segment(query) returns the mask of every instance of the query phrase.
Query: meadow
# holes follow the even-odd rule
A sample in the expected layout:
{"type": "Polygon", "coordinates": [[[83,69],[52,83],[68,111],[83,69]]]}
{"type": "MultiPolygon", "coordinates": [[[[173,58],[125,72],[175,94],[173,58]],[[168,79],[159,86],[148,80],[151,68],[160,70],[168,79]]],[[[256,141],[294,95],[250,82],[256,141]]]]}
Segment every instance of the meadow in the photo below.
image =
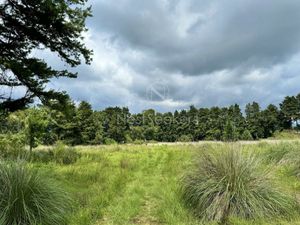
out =
{"type": "MultiPolygon", "coordinates": [[[[162,144],[94,146],[79,146],[75,148],[81,155],[77,162],[69,165],[35,162],[30,164],[33,168],[38,168],[42,173],[59,181],[63,188],[71,194],[73,200],[71,213],[67,216],[71,225],[118,224],[122,225],[137,224],[180,224],[184,225],[195,224],[217,224],[208,222],[200,222],[183,202],[181,191],[182,176],[189,170],[196,156],[200,153],[210,148],[220,149],[229,148],[239,149],[244,154],[255,153],[261,160],[262,167],[271,172],[275,186],[297,199],[300,193],[300,180],[295,172],[298,168],[296,163],[291,163],[284,157],[290,152],[300,152],[300,142],[294,141],[264,141],[260,142],[214,143],[180,144],[174,144],[170,145],[162,144]]],[[[230,218],[231,224],[243,225],[254,224],[269,225],[276,224],[289,225],[300,224],[300,217],[295,213],[287,218],[255,219],[246,220],[237,218],[230,218]]]]}

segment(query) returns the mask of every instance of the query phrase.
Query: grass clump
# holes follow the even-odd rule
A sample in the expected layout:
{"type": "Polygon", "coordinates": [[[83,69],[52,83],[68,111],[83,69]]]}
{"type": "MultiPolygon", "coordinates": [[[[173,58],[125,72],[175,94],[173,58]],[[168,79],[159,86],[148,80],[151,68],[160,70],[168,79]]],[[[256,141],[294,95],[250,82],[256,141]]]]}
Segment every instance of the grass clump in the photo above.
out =
{"type": "Polygon", "coordinates": [[[262,170],[260,162],[257,156],[243,154],[240,149],[234,149],[230,147],[224,147],[217,150],[212,149],[200,155],[196,161],[193,169],[185,174],[182,181],[182,185],[183,197],[185,201],[195,214],[204,221],[215,221],[221,224],[227,224],[231,216],[244,219],[269,218],[291,216],[297,207],[296,201],[288,195],[275,188],[270,175],[266,170],[262,170]]]}
{"type": "Polygon", "coordinates": [[[52,153],[50,150],[50,154],[53,154],[54,161],[59,164],[62,164],[67,165],[75,163],[80,157],[80,155],[74,148],[70,147],[67,146],[60,142],[56,144],[56,145],[52,151],[52,153]]]}
{"type": "Polygon", "coordinates": [[[67,215],[70,203],[70,199],[64,190],[57,185],[53,180],[41,175],[38,171],[28,168],[24,163],[12,163],[0,162],[0,217],[1,225],[37,225],[44,224],[42,225],[66,224],[66,215],[67,215]]]}
{"type": "Polygon", "coordinates": [[[77,161],[81,156],[81,155],[75,148],[67,146],[61,142],[58,142],[53,148],[36,150],[31,153],[30,157],[30,161],[33,162],[49,163],[52,162],[63,165],[68,165],[76,163],[77,161]]]}

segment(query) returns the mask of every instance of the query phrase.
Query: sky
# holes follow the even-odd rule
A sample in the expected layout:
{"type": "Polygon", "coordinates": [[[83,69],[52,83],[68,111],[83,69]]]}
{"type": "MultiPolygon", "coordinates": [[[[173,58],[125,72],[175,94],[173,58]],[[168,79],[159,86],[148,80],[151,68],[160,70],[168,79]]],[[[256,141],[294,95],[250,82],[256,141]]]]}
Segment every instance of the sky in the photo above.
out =
{"type": "MultiPolygon", "coordinates": [[[[133,112],[139,112],[145,109],[152,108],[162,112],[188,108],[191,104],[197,107],[226,106],[236,103],[243,106],[252,101],[259,102],[263,108],[270,103],[277,104],[287,95],[294,95],[300,92],[300,0],[233,0],[229,1],[205,0],[120,0],[116,1],[106,0],[91,0],[88,4],[92,5],[93,17],[88,19],[87,26],[89,30],[85,35],[85,42],[88,48],[93,49],[94,53],[92,64],[79,66],[75,69],[79,74],[78,79],[60,79],[51,81],[50,87],[59,90],[65,90],[77,102],[84,100],[90,102],[96,111],[111,106],[127,106],[133,112]]],[[[57,58],[50,55],[46,59],[53,65],[61,65],[57,58]]]]}

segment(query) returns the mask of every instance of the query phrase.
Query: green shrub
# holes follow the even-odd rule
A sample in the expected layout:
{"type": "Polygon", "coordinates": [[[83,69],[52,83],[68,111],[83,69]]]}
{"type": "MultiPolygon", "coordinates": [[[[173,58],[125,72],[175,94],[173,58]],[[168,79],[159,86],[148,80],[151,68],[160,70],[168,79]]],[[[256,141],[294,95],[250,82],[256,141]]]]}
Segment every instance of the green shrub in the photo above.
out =
{"type": "Polygon", "coordinates": [[[9,134],[5,135],[0,135],[0,157],[2,158],[9,159],[26,158],[26,157],[28,154],[25,149],[25,143],[24,136],[19,134],[9,134]]]}
{"type": "Polygon", "coordinates": [[[193,139],[192,135],[181,135],[178,139],[177,141],[182,142],[192,142],[193,140],[193,139]]]}
{"type": "Polygon", "coordinates": [[[109,138],[105,138],[104,140],[104,144],[107,145],[113,145],[118,143],[113,139],[109,138]]]}
{"type": "Polygon", "coordinates": [[[37,170],[30,169],[21,163],[10,163],[0,162],[0,220],[2,225],[10,225],[14,224],[19,225],[37,225],[41,224],[46,225],[52,225],[57,224],[61,225],[66,224],[66,217],[70,204],[70,199],[65,191],[60,188],[54,181],[36,171],[37,170]]]}
{"type": "Polygon", "coordinates": [[[194,168],[183,177],[182,184],[182,192],[184,200],[187,204],[198,217],[205,221],[216,221],[222,224],[226,224],[230,216],[248,219],[253,219],[262,217],[291,216],[297,205],[296,201],[288,195],[275,188],[269,173],[261,169],[260,160],[255,156],[247,155],[243,155],[240,149],[235,150],[223,147],[218,150],[211,150],[204,153],[196,160],[194,168]]]}
{"type": "Polygon", "coordinates": [[[66,164],[64,165],[72,164],[76,162],[80,156],[80,154],[74,149],[75,148],[69,147],[60,142],[56,144],[56,145],[53,149],[53,150],[49,152],[50,156],[52,153],[54,161],[59,164],[66,164]]]}
{"type": "Polygon", "coordinates": [[[132,143],[133,141],[130,135],[131,134],[125,134],[125,143],[132,143]]]}

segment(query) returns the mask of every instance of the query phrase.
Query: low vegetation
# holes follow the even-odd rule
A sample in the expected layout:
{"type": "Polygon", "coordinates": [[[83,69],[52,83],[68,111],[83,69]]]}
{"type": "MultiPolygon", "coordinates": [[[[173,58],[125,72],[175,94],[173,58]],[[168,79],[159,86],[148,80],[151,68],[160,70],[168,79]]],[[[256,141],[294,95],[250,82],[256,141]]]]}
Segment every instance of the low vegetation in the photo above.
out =
{"type": "Polygon", "coordinates": [[[192,170],[189,168],[187,173],[183,179],[183,196],[186,203],[192,210],[196,216],[205,221],[216,221],[222,224],[227,224],[230,216],[247,219],[268,218],[274,218],[284,216],[291,216],[293,212],[297,209],[297,203],[295,199],[277,188],[272,181],[270,173],[262,166],[261,161],[256,155],[243,153],[242,149],[231,146],[219,146],[218,148],[208,149],[199,155],[192,170]]]}
{"type": "Polygon", "coordinates": [[[61,224],[59,225],[67,224],[67,216],[71,205],[70,199],[67,194],[53,179],[49,179],[47,175],[39,173],[36,169],[30,168],[21,162],[6,162],[0,161],[0,223],[3,225],[10,225],[14,224],[19,225],[37,225],[41,224],[46,225],[61,224]]]}
{"type": "MultiPolygon", "coordinates": [[[[25,168],[31,170],[39,169],[39,179],[51,180],[50,186],[43,181],[28,184],[33,187],[43,184],[44,189],[52,187],[54,179],[60,183],[60,187],[55,189],[54,196],[55,202],[67,202],[64,196],[72,196],[73,201],[70,213],[63,213],[67,216],[68,224],[74,225],[117,224],[121,225],[146,224],[156,224],[213,225],[217,223],[240,225],[251,225],[255,224],[268,225],[292,225],[300,223],[297,198],[300,193],[300,179],[296,173],[298,163],[291,163],[287,159],[300,149],[300,143],[294,141],[266,142],[240,144],[224,143],[215,144],[179,145],[163,145],[159,144],[139,145],[79,146],[72,149],[80,155],[72,164],[61,163],[54,160],[44,162],[40,160],[28,161],[25,168]]],[[[47,147],[35,149],[32,153],[53,151],[57,148],[69,149],[65,145],[59,144],[53,148],[47,147]]],[[[21,179],[13,182],[23,182],[21,179]]]]}
{"type": "MultiPolygon", "coordinates": [[[[154,224],[211,225],[220,224],[251,225],[255,224],[266,225],[292,225],[300,223],[298,197],[300,193],[299,160],[300,142],[294,141],[269,141],[267,142],[223,143],[210,143],[166,145],[162,144],[85,146],[69,147],[60,142],[51,147],[40,147],[34,150],[21,164],[15,157],[13,163],[10,157],[2,158],[0,166],[1,194],[0,198],[1,216],[0,224],[40,224],[100,225],[111,224],[127,225],[140,224],[154,224]],[[71,200],[73,207],[68,207],[71,200]]],[[[27,147],[23,151],[30,153],[27,147]]]]}

